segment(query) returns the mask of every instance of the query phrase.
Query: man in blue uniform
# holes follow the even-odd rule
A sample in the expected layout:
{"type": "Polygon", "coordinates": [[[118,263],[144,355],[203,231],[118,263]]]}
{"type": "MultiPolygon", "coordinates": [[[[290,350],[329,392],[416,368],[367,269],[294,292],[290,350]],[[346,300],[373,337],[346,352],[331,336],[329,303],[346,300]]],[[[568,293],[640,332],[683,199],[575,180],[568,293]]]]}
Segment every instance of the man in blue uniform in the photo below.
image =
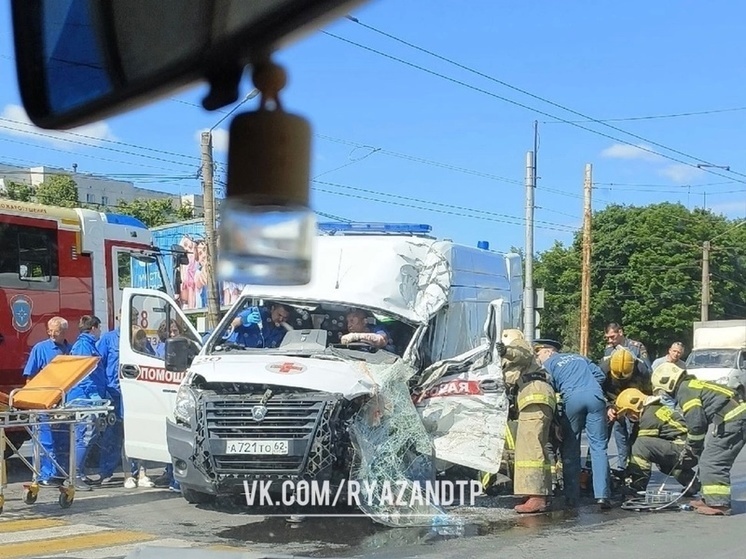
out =
{"type": "MultiPolygon", "coordinates": [[[[624,348],[631,352],[635,359],[634,371],[636,375],[649,381],[652,371],[652,367],[646,347],[641,342],[627,338],[621,325],[612,321],[605,327],[605,338],[607,342],[604,355],[604,361],[609,361],[617,348],[624,348]]],[[[622,470],[627,469],[630,446],[630,437],[633,425],[626,419],[613,422],[612,432],[617,449],[617,460],[618,468],[622,470]]]]}
{"type": "Polygon", "coordinates": [[[580,494],[581,433],[586,428],[592,460],[593,483],[595,499],[602,509],[608,509],[610,494],[609,465],[607,451],[608,442],[607,431],[607,407],[601,385],[606,377],[599,367],[581,355],[559,352],[562,344],[551,340],[537,340],[534,345],[538,360],[551,377],[551,383],[563,402],[564,411],[560,419],[562,434],[561,450],[563,463],[564,489],[568,506],[572,507],[577,506],[580,494]]]}
{"type": "MultiPolygon", "coordinates": [[[[68,401],[79,399],[84,400],[101,400],[107,395],[107,377],[104,362],[100,359],[95,369],[69,390],[68,401]]],[[[100,319],[94,316],[84,315],[79,322],[79,337],[73,345],[70,354],[80,356],[102,358],[96,345],[100,335],[100,319]]],[[[75,482],[75,489],[87,491],[92,489],[85,481],[84,468],[89,448],[95,435],[95,423],[89,420],[82,422],[76,426],[76,458],[77,476],[75,482]]]]}
{"type": "Polygon", "coordinates": [[[233,342],[243,345],[248,348],[275,348],[279,347],[288,329],[286,322],[290,315],[289,309],[281,304],[273,304],[268,308],[250,307],[240,312],[232,322],[233,332],[229,339],[233,342]]]}
{"type": "MultiPolygon", "coordinates": [[[[23,374],[27,381],[31,379],[57,356],[70,354],[71,345],[64,339],[68,328],[68,322],[64,318],[56,316],[47,321],[47,330],[48,338],[34,345],[24,369],[23,374]]],[[[58,484],[58,479],[61,474],[54,465],[54,461],[66,468],[66,455],[69,449],[69,439],[65,427],[54,427],[43,423],[39,425],[38,434],[40,444],[44,450],[41,457],[39,484],[52,485],[58,484]]]]}

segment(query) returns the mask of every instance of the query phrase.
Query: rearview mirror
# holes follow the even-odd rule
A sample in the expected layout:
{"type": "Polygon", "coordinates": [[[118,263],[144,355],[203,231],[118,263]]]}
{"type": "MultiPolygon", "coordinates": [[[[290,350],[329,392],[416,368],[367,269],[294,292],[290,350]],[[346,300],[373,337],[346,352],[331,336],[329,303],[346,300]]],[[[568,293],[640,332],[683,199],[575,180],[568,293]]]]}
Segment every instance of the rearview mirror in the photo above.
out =
{"type": "Polygon", "coordinates": [[[176,336],[178,337],[168,338],[165,342],[165,367],[168,372],[185,372],[189,367],[196,356],[199,352],[200,347],[191,339],[186,337],[176,336]]]}
{"type": "Polygon", "coordinates": [[[205,109],[214,110],[236,101],[243,70],[303,31],[340,16],[360,0],[11,0],[18,81],[25,110],[33,123],[43,128],[54,129],[76,127],[117,114],[200,79],[206,79],[211,85],[210,94],[202,101],[205,109]]]}

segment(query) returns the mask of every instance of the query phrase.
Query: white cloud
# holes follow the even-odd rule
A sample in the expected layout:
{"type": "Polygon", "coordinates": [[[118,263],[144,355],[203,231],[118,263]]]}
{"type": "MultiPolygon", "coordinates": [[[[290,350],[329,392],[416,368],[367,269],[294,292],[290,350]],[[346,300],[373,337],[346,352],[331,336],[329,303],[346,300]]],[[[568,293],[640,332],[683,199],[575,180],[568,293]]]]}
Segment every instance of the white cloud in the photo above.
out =
{"type": "Polygon", "coordinates": [[[0,117],[0,132],[5,132],[11,134],[35,139],[39,141],[46,141],[71,150],[74,145],[82,144],[93,146],[101,145],[102,140],[115,140],[116,138],[106,122],[99,122],[66,131],[60,130],[48,130],[39,128],[32,124],[23,108],[19,105],[9,104],[4,107],[0,117]]]}
{"type": "Polygon", "coordinates": [[[717,214],[722,214],[732,219],[741,218],[746,217],[746,201],[740,200],[739,201],[727,202],[715,204],[708,204],[707,209],[717,214]]]}
{"type": "Polygon", "coordinates": [[[638,144],[637,146],[626,144],[616,143],[603,150],[600,154],[604,157],[631,161],[635,160],[647,163],[657,164],[657,174],[668,179],[676,184],[686,184],[702,176],[705,172],[695,166],[679,163],[673,163],[665,157],[656,153],[652,147],[645,144],[638,144]]]}
{"type": "Polygon", "coordinates": [[[660,170],[659,174],[669,179],[678,184],[685,184],[703,175],[705,173],[701,169],[687,165],[678,163],[669,165],[660,170]]]}
{"type": "Polygon", "coordinates": [[[661,156],[646,150],[652,150],[652,147],[642,144],[636,146],[617,143],[603,150],[600,154],[604,157],[619,159],[636,160],[640,160],[652,162],[658,162],[664,159],[661,156]]]}
{"type": "MultiPolygon", "coordinates": [[[[224,129],[216,129],[212,131],[212,135],[213,151],[221,153],[227,153],[229,144],[229,132],[224,129]]],[[[195,139],[200,146],[201,144],[201,133],[210,131],[207,129],[202,129],[195,132],[195,139]]]]}

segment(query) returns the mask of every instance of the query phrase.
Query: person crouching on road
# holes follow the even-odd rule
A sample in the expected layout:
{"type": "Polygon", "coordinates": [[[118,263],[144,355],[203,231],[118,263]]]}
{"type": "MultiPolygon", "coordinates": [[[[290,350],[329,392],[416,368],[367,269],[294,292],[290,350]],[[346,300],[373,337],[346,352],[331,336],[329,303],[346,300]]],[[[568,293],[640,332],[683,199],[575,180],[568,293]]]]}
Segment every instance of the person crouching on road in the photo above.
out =
{"type": "Polygon", "coordinates": [[[525,497],[525,501],[514,508],[516,512],[522,514],[543,512],[548,508],[547,499],[552,489],[551,465],[548,449],[549,436],[556,404],[555,392],[549,382],[549,375],[537,362],[531,347],[520,330],[510,329],[503,332],[502,341],[497,343],[497,351],[501,358],[503,373],[508,390],[517,390],[515,406],[518,412],[517,429],[515,440],[514,473],[514,494],[525,497]]]}
{"type": "Polygon", "coordinates": [[[609,438],[614,435],[618,454],[617,461],[620,470],[625,470],[627,466],[632,443],[631,438],[632,425],[624,418],[617,418],[615,413],[614,402],[622,391],[629,388],[635,388],[646,394],[652,394],[652,389],[646,364],[626,347],[618,346],[598,365],[607,377],[602,386],[608,401],[609,438]]]}
{"type": "Polygon", "coordinates": [[[633,426],[631,437],[632,442],[631,455],[626,473],[631,480],[630,488],[635,491],[645,491],[651,477],[653,463],[665,474],[674,477],[686,490],[685,495],[691,497],[699,491],[700,485],[696,477],[697,455],[687,444],[688,431],[685,420],[682,414],[664,404],[659,396],[649,396],[635,388],[629,388],[622,391],[615,400],[615,409],[618,417],[629,419],[633,426]]]}
{"type": "Polygon", "coordinates": [[[746,405],[735,392],[724,386],[701,381],[673,363],[663,363],[653,373],[652,380],[653,390],[671,395],[682,410],[689,430],[688,443],[699,456],[699,475],[703,500],[691,502],[697,513],[708,515],[731,515],[731,490],[730,473],[734,462],[746,443],[746,405]],[[709,424],[713,424],[713,436],[705,446],[705,438],[709,424]]]}
{"type": "Polygon", "coordinates": [[[534,345],[539,362],[549,372],[552,386],[564,403],[564,412],[560,420],[562,431],[561,451],[563,464],[563,478],[567,506],[575,507],[579,504],[580,488],[581,433],[586,428],[592,461],[592,471],[594,494],[597,502],[602,510],[610,509],[610,477],[609,472],[607,422],[607,408],[601,384],[606,377],[599,367],[581,355],[568,353],[559,353],[561,343],[550,340],[537,340],[534,345]]]}
{"type": "MultiPolygon", "coordinates": [[[[72,347],[70,354],[75,356],[98,357],[99,361],[95,369],[70,389],[67,399],[70,402],[77,399],[83,400],[79,403],[83,407],[91,404],[86,401],[103,399],[107,393],[107,379],[105,366],[95,342],[100,338],[100,319],[94,316],[85,315],[80,319],[78,327],[80,335],[72,347]]],[[[91,491],[91,487],[86,481],[84,474],[84,468],[89,450],[96,434],[95,422],[89,419],[80,422],[75,429],[76,471],[75,490],[91,491]]]]}

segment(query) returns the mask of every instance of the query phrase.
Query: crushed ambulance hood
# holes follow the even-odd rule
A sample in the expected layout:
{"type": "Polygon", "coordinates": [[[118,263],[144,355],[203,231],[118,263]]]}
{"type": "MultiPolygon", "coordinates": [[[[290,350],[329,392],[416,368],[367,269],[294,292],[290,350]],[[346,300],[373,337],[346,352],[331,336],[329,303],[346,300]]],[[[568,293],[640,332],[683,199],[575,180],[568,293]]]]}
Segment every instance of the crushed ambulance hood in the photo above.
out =
{"type": "Polygon", "coordinates": [[[298,357],[285,355],[255,354],[238,352],[222,355],[197,356],[190,368],[190,375],[198,374],[205,378],[207,382],[267,384],[335,393],[340,393],[348,399],[371,393],[375,386],[375,381],[361,368],[352,366],[356,361],[348,361],[319,358],[298,357]]]}

